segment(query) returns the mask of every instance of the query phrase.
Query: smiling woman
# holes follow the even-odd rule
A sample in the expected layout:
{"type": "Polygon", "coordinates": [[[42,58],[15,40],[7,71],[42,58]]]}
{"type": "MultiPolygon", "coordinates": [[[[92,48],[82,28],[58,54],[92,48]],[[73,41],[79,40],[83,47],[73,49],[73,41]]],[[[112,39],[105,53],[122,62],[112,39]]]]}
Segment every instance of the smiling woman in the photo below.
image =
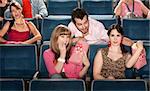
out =
{"type": "Polygon", "coordinates": [[[15,44],[31,44],[41,39],[41,35],[35,26],[32,22],[27,22],[29,21],[24,20],[24,18],[22,14],[22,8],[20,4],[18,2],[14,1],[12,3],[11,1],[10,7],[10,11],[12,15],[12,19],[14,20],[8,21],[7,21],[0,32],[0,43],[15,44]],[[3,36],[5,36],[7,33],[7,39],[4,39],[3,36]],[[32,34],[35,36],[32,38],[30,38],[31,33],[32,34]]]}
{"type": "Polygon", "coordinates": [[[126,68],[131,68],[137,61],[137,60],[141,53],[143,49],[143,43],[141,42],[137,42],[137,49],[135,53],[131,56],[124,48],[122,42],[123,35],[123,31],[121,26],[116,24],[113,24],[110,28],[107,33],[109,37],[110,42],[109,47],[100,49],[97,53],[95,57],[94,63],[93,74],[95,80],[98,79],[121,79],[126,78],[124,72],[126,68]]]}

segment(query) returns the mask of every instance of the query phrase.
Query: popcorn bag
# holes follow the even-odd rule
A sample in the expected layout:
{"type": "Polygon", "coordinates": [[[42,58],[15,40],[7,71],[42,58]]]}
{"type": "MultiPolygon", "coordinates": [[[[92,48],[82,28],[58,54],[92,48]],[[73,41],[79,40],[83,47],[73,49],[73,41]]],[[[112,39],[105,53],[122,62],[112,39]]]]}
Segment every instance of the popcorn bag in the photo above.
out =
{"type": "MultiPolygon", "coordinates": [[[[134,66],[134,68],[136,68],[138,70],[143,67],[143,66],[147,64],[146,58],[146,54],[145,49],[143,49],[137,61],[134,66]]],[[[134,54],[136,52],[137,48],[136,43],[134,43],[132,47],[132,54],[134,54]]]]}
{"type": "Polygon", "coordinates": [[[81,40],[82,41],[78,41],[76,45],[74,45],[76,46],[71,49],[71,56],[69,60],[69,62],[79,65],[82,65],[82,57],[81,53],[77,52],[77,49],[82,49],[83,54],[84,53],[87,53],[89,46],[86,42],[81,40]]]}

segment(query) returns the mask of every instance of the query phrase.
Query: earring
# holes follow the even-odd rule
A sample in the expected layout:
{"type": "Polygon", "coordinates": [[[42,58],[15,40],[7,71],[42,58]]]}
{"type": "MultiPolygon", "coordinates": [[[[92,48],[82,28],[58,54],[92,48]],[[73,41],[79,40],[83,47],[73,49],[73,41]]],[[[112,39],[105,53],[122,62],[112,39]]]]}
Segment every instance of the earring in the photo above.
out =
{"type": "Polygon", "coordinates": [[[111,46],[111,42],[109,40],[108,45],[109,48],[111,46]]]}

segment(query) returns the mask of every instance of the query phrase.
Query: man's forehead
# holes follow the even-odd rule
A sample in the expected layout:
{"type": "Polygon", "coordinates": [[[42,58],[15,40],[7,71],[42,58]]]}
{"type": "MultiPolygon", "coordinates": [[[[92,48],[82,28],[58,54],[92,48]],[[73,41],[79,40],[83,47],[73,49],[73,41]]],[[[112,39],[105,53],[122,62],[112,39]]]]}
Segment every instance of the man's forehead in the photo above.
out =
{"type": "Polygon", "coordinates": [[[76,23],[77,21],[80,22],[87,21],[87,16],[84,16],[83,19],[77,18],[75,18],[76,23]]]}

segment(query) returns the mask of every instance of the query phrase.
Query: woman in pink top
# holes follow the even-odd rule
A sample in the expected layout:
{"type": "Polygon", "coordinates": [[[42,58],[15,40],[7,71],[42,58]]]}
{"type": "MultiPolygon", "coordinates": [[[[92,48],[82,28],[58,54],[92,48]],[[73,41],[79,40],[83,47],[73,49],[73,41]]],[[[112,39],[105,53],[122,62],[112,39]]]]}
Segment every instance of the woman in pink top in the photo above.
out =
{"type": "Polygon", "coordinates": [[[13,1],[10,5],[10,9],[12,16],[13,20],[9,21],[7,21],[0,32],[0,43],[15,44],[31,44],[41,39],[41,35],[35,26],[32,22],[28,22],[24,20],[22,13],[22,8],[18,2],[13,1]],[[30,38],[31,33],[32,34],[35,36],[32,38],[30,38]],[[2,38],[6,35],[7,35],[7,39],[2,38]]]}
{"type": "Polygon", "coordinates": [[[136,17],[143,17],[143,14],[147,16],[147,18],[150,18],[150,10],[140,1],[142,0],[120,0],[114,11],[114,12],[117,17],[118,15],[122,17],[123,18],[129,15],[129,13],[130,15],[133,10],[133,4],[134,6],[134,12],[133,12],[136,17]],[[134,1],[134,5],[133,3],[134,1]]]}
{"type": "Polygon", "coordinates": [[[58,78],[58,76],[62,78],[81,78],[86,74],[90,64],[86,54],[84,50],[84,48],[74,47],[74,49],[71,45],[72,40],[71,35],[71,33],[67,27],[63,25],[58,25],[54,30],[51,36],[50,41],[50,48],[44,51],[43,57],[44,57],[45,64],[51,78],[58,78]],[[77,53],[78,55],[73,55],[77,53]],[[75,51],[76,53],[74,53],[75,51]],[[77,57],[74,57],[75,56],[77,57]]]}

